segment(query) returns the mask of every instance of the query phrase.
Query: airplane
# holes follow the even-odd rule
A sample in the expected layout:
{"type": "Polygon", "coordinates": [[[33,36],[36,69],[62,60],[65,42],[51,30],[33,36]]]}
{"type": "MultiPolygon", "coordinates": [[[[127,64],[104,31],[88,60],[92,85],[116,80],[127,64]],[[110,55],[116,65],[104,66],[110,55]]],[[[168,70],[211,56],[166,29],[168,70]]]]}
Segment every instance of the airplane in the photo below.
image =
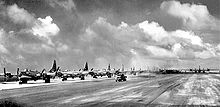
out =
{"type": "Polygon", "coordinates": [[[19,77],[18,75],[19,80],[19,84],[23,84],[28,82],[26,81],[33,80],[35,81],[42,78],[42,73],[37,71],[38,70],[31,70],[26,68],[26,69],[19,71],[19,77]]]}
{"type": "Polygon", "coordinates": [[[14,81],[18,81],[18,72],[17,70],[17,74],[14,75],[9,72],[6,71],[6,68],[3,68],[3,75],[0,75],[0,82],[5,82],[14,81]]]}
{"type": "Polygon", "coordinates": [[[119,73],[124,71],[124,65],[122,65],[122,70],[120,72],[120,69],[117,69],[117,71],[114,67],[112,70],[110,65],[109,63],[106,73],[107,77],[110,78],[114,75],[120,74],[119,73]]]}
{"type": "Polygon", "coordinates": [[[86,61],[85,66],[84,68],[77,71],[73,70],[69,70],[61,71],[57,72],[60,78],[61,76],[63,82],[64,81],[68,79],[66,78],[72,77],[70,78],[74,78],[78,77],[82,80],[85,80],[85,76],[90,74],[90,75],[94,76],[94,72],[92,72],[93,68],[90,70],[89,71],[88,64],[86,61]]]}
{"type": "Polygon", "coordinates": [[[66,70],[62,71],[58,71],[58,77],[61,77],[62,79],[62,81],[68,80],[66,79],[70,77],[72,78],[75,79],[73,78],[79,77],[80,71],[70,70],[66,70]]]}
{"type": "Polygon", "coordinates": [[[25,69],[21,71],[19,71],[19,68],[17,72],[19,72],[19,77],[18,75],[19,80],[19,84],[23,84],[28,82],[26,81],[33,80],[35,81],[41,79],[45,80],[45,83],[50,83],[50,78],[55,78],[56,75],[58,70],[59,70],[59,66],[57,69],[56,64],[56,60],[54,60],[52,67],[49,71],[46,71],[46,69],[44,69],[40,72],[36,70],[25,69]]]}
{"type": "Polygon", "coordinates": [[[107,69],[106,71],[106,69],[98,70],[92,69],[94,68],[89,69],[88,64],[86,61],[84,68],[77,71],[73,70],[71,70],[59,71],[58,73],[62,79],[62,81],[68,80],[66,79],[70,77],[73,78],[79,77],[82,81],[83,80],[85,79],[85,76],[90,75],[94,78],[98,78],[98,76],[103,77],[101,76],[106,76],[107,74],[108,78],[111,78],[113,74],[114,74],[116,70],[114,69],[115,70],[111,70],[110,65],[110,63],[107,69]]]}
{"type": "Polygon", "coordinates": [[[60,71],[60,67],[57,67],[56,62],[56,61],[55,59],[52,65],[52,68],[48,71],[45,70],[47,69],[43,69],[42,73],[43,75],[43,79],[46,80],[48,80],[44,82],[49,83],[50,83],[50,78],[53,78],[54,79],[58,74],[59,69],[60,71]]]}
{"type": "MultiPolygon", "coordinates": [[[[120,70],[121,69],[115,70],[116,69],[111,69],[111,65],[109,64],[107,68],[108,69],[96,70],[92,70],[92,71],[96,76],[97,79],[97,76],[103,77],[101,76],[108,76],[106,77],[110,78],[114,75],[118,73],[120,70]]],[[[91,72],[90,71],[90,73],[91,73],[91,72]]]]}

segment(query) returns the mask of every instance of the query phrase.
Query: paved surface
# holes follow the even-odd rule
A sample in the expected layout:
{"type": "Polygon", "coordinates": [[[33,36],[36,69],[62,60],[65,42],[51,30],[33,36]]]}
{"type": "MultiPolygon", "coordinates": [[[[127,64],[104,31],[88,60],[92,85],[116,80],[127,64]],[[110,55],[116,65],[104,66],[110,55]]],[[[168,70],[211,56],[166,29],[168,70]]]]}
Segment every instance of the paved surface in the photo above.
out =
{"type": "Polygon", "coordinates": [[[91,81],[71,82],[60,82],[56,84],[36,86],[37,87],[29,87],[13,89],[1,90],[0,95],[1,102],[8,101],[14,102],[18,105],[25,106],[37,106],[41,107],[48,106],[70,107],[75,106],[91,106],[95,107],[116,106],[125,106],[123,107],[132,106],[155,106],[182,105],[204,105],[215,106],[220,105],[219,101],[220,95],[220,78],[219,74],[180,74],[176,75],[158,75],[154,77],[144,76],[134,77],[130,77],[128,81],[124,82],[115,82],[114,79],[101,79],[91,81]]]}

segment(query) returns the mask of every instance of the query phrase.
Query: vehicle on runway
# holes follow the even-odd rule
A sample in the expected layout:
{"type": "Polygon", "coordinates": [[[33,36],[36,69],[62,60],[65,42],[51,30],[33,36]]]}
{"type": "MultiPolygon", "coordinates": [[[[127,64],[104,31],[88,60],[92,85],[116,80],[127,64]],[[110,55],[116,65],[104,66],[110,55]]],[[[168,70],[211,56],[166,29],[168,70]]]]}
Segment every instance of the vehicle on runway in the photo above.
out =
{"type": "Polygon", "coordinates": [[[33,80],[35,81],[41,79],[45,80],[45,83],[50,83],[50,78],[55,78],[56,75],[58,70],[59,70],[59,66],[57,69],[56,64],[56,60],[54,60],[52,67],[49,71],[46,71],[46,69],[44,69],[40,72],[36,70],[25,69],[21,71],[20,72],[18,68],[19,75],[18,76],[19,80],[19,84],[23,84],[28,82],[26,81],[33,80]]]}
{"type": "Polygon", "coordinates": [[[11,74],[11,73],[6,71],[6,68],[3,68],[3,75],[0,75],[0,82],[5,82],[14,81],[18,81],[18,72],[17,70],[17,74],[11,74]]]}
{"type": "Polygon", "coordinates": [[[118,74],[115,81],[118,82],[126,81],[127,79],[126,78],[128,77],[123,74],[118,74]]]}

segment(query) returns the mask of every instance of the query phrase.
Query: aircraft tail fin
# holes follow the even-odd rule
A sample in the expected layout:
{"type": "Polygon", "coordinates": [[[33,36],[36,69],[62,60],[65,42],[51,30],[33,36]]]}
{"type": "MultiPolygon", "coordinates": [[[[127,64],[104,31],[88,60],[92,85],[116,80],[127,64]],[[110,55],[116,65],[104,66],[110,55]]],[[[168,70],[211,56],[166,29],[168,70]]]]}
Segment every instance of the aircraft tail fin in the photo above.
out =
{"type": "Polygon", "coordinates": [[[4,77],[6,77],[6,68],[4,66],[4,77]]]}
{"type": "Polygon", "coordinates": [[[88,67],[88,63],[86,61],[85,66],[83,70],[84,71],[88,71],[89,70],[88,67]]]}
{"type": "Polygon", "coordinates": [[[17,76],[19,76],[19,66],[17,69],[17,76]]]}
{"type": "Polygon", "coordinates": [[[52,68],[48,71],[51,72],[56,72],[57,71],[59,67],[57,69],[56,60],[54,60],[52,66],[52,68]]]}
{"type": "Polygon", "coordinates": [[[122,67],[121,71],[124,71],[124,65],[122,63],[122,67]]]}
{"type": "Polygon", "coordinates": [[[54,60],[53,64],[51,69],[54,71],[57,69],[56,66],[56,60],[54,60]]]}
{"type": "Polygon", "coordinates": [[[110,72],[111,68],[109,63],[107,71],[108,69],[110,72]]]}

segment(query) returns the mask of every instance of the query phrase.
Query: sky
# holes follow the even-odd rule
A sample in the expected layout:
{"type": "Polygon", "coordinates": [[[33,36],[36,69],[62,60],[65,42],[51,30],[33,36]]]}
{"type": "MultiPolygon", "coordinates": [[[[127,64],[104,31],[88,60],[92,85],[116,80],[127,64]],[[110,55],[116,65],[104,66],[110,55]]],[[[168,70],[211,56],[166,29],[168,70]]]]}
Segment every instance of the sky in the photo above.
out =
{"type": "Polygon", "coordinates": [[[128,69],[132,67],[145,69],[157,67],[162,68],[192,68],[200,66],[206,68],[220,68],[220,0],[128,0],[0,0],[0,69],[6,68],[9,72],[15,72],[17,67],[23,69],[27,68],[41,70],[44,68],[48,69],[51,67],[53,60],[57,60],[57,64],[63,69],[73,69],[77,70],[83,67],[84,63],[88,62],[90,68],[100,69],[107,68],[108,64],[111,64],[112,68],[120,68],[122,64],[128,69]]]}

